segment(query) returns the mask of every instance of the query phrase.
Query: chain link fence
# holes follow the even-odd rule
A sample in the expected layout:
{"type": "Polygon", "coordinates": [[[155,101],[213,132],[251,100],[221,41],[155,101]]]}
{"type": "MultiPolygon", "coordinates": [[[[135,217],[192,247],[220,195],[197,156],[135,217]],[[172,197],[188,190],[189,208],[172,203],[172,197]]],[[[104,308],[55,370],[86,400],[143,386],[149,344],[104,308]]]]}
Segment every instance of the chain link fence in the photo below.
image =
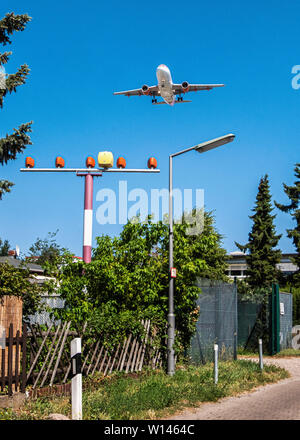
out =
{"type": "Polygon", "coordinates": [[[214,357],[214,344],[218,344],[219,350],[218,356],[222,360],[236,358],[237,352],[237,288],[235,283],[229,284],[223,282],[204,279],[198,279],[197,286],[200,287],[202,292],[197,300],[197,304],[200,308],[200,314],[196,326],[196,332],[192,339],[188,355],[192,363],[199,364],[213,361],[214,357]]]}

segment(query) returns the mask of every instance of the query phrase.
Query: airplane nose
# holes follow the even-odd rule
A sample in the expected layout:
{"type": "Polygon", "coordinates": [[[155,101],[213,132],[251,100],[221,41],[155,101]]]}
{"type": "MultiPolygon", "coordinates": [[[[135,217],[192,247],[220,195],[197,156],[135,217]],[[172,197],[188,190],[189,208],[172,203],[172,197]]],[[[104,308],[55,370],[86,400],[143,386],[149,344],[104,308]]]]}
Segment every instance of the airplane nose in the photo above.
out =
{"type": "Polygon", "coordinates": [[[157,70],[169,71],[168,67],[164,64],[160,64],[157,68],[157,70]]]}

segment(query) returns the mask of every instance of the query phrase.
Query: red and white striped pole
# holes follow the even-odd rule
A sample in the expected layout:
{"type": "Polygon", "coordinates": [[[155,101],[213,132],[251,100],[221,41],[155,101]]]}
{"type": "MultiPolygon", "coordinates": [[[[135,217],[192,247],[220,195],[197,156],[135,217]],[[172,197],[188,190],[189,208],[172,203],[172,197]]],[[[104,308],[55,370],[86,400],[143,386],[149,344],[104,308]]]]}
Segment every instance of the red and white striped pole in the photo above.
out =
{"type": "MultiPolygon", "coordinates": [[[[95,168],[95,159],[91,157],[86,158],[86,168],[64,168],[65,162],[63,158],[57,156],[55,163],[56,168],[34,168],[36,162],[31,157],[27,157],[25,162],[26,168],[21,168],[20,172],[67,172],[76,173],[76,176],[85,177],[84,206],[83,242],[83,261],[90,264],[92,255],[92,234],[93,212],[93,177],[102,177],[102,172],[111,172],[142,173],[158,173],[161,171],[157,169],[157,162],[155,158],[150,158],[148,161],[148,169],[125,169],[126,165],[125,159],[121,157],[117,159],[117,169],[108,169],[113,165],[105,166],[104,164],[100,164],[98,155],[98,160],[100,168],[95,168]]],[[[98,153],[107,156],[103,159],[105,164],[109,164],[112,156],[112,154],[108,152],[98,153]]]]}
{"type": "Polygon", "coordinates": [[[83,260],[86,264],[91,262],[92,242],[92,232],[93,210],[93,175],[87,173],[85,176],[85,184],[84,207],[84,214],[83,237],[83,260]]]}

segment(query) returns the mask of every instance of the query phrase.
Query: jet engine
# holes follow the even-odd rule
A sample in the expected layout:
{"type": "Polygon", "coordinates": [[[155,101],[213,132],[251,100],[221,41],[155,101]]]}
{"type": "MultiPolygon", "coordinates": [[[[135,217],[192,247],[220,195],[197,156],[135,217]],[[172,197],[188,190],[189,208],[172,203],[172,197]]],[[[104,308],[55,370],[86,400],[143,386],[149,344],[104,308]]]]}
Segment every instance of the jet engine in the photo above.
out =
{"type": "Polygon", "coordinates": [[[150,90],[149,86],[145,85],[143,85],[141,89],[143,94],[145,95],[149,95],[150,91],[150,90]]]}
{"type": "Polygon", "coordinates": [[[183,81],[181,85],[183,93],[187,93],[189,90],[190,86],[188,82],[187,81],[183,81]]]}

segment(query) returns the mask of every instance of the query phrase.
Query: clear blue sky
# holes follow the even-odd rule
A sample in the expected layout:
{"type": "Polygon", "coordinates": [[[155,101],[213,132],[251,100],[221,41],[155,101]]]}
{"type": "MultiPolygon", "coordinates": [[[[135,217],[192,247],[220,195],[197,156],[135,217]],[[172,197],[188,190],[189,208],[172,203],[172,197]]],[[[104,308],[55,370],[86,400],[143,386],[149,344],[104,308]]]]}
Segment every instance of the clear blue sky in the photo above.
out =
{"type": "MultiPolygon", "coordinates": [[[[28,14],[33,18],[24,32],[15,34],[12,45],[0,51],[13,50],[13,55],[6,67],[8,72],[14,72],[19,65],[26,62],[31,70],[27,83],[6,99],[0,114],[0,136],[4,136],[22,123],[33,120],[32,146],[15,161],[1,168],[1,177],[15,182],[12,193],[5,195],[0,204],[0,237],[20,246],[24,254],[37,237],[45,237],[49,231],[59,229],[58,242],[80,256],[82,251],[83,205],[83,179],[70,174],[27,174],[18,172],[28,154],[35,158],[38,167],[54,166],[55,156],[62,155],[69,167],[84,166],[86,157],[108,149],[126,158],[128,167],[145,167],[148,156],[156,156],[161,171],[159,175],[127,175],[128,189],[139,187],[147,190],[168,187],[168,155],[181,149],[232,132],[237,136],[235,142],[202,155],[192,152],[176,159],[174,170],[174,186],[180,188],[204,188],[206,208],[215,211],[217,228],[224,237],[224,246],[229,251],[237,250],[233,242],[246,243],[251,225],[249,217],[254,204],[260,177],[269,174],[273,199],[286,202],[281,182],[294,183],[294,164],[299,161],[300,131],[299,117],[300,91],[291,87],[292,67],[300,63],[299,2],[265,1],[240,2],[231,0],[210,2],[155,1],[149,2],[94,1],[29,1],[3,0],[0,6],[0,17],[11,11],[28,14]],[[155,68],[161,63],[169,65],[174,82],[207,83],[226,83],[224,88],[189,95],[193,103],[170,106],[152,106],[149,97],[128,98],[112,95],[114,91],[156,84],[155,68]]],[[[279,245],[287,253],[294,250],[284,231],[293,224],[287,215],[276,211],[276,232],[284,234],[279,245]]],[[[117,190],[119,175],[107,174],[95,181],[94,201],[95,212],[99,204],[95,198],[97,191],[103,187],[117,190]]],[[[117,234],[122,226],[98,225],[94,214],[93,238],[101,234],[117,234]]]]}

